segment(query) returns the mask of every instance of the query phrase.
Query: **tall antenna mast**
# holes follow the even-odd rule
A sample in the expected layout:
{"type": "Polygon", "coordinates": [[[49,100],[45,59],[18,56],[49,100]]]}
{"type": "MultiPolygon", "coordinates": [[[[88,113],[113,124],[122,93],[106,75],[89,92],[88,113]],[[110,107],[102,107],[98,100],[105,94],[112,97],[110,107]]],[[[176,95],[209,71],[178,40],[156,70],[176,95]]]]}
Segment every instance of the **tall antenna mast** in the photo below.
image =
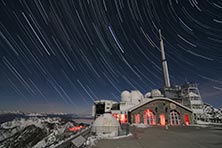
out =
{"type": "Polygon", "coordinates": [[[159,28],[160,43],[161,52],[162,58],[162,68],[163,72],[164,84],[165,87],[170,87],[170,82],[168,68],[166,59],[165,54],[164,46],[162,36],[161,31],[159,28]]]}

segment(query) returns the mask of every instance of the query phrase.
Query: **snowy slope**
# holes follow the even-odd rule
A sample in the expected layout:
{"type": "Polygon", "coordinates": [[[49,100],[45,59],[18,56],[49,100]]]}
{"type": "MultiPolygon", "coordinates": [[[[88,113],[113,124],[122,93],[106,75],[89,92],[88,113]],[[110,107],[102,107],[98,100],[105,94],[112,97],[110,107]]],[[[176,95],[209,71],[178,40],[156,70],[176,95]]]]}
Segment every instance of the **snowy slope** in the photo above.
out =
{"type": "Polygon", "coordinates": [[[222,119],[222,107],[219,109],[214,108],[212,105],[208,104],[205,103],[204,106],[204,115],[202,115],[206,118],[211,119],[222,119]]]}
{"type": "Polygon", "coordinates": [[[6,148],[20,147],[24,148],[33,147],[47,147],[52,146],[63,139],[75,134],[75,133],[68,131],[69,128],[77,125],[78,124],[71,120],[65,120],[60,118],[38,117],[31,117],[27,119],[22,118],[20,119],[15,119],[9,122],[6,122],[0,125],[0,148],[6,148]]]}

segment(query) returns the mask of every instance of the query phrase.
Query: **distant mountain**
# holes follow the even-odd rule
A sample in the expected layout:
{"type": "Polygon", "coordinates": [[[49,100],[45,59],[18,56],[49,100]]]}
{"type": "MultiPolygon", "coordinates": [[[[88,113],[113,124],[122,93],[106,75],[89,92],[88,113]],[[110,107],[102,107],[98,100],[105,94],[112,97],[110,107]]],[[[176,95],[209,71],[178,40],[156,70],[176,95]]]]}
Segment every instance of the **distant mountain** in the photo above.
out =
{"type": "MultiPolygon", "coordinates": [[[[41,113],[33,112],[29,112],[15,111],[8,111],[0,110],[0,115],[7,114],[22,114],[28,116],[39,116],[54,115],[68,115],[68,113],[58,112],[53,113],[49,113],[39,112],[41,113]]],[[[72,115],[74,115],[73,113],[72,115]]]]}
{"type": "Polygon", "coordinates": [[[19,114],[21,115],[26,114],[24,112],[20,111],[8,111],[0,110],[0,115],[9,114],[19,114]]]}

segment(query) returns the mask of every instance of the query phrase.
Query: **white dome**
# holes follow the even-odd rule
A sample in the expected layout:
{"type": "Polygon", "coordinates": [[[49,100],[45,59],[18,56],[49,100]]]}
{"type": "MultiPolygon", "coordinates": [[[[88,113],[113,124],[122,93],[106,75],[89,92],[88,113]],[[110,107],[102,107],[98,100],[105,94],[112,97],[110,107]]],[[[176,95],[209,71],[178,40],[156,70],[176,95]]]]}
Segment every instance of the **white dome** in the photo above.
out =
{"type": "Polygon", "coordinates": [[[151,91],[151,96],[154,97],[162,96],[161,92],[157,89],[155,89],[151,91]]]}
{"type": "Polygon", "coordinates": [[[124,102],[130,102],[130,92],[128,91],[123,91],[121,94],[121,101],[124,102]]]}
{"type": "Polygon", "coordinates": [[[97,118],[94,122],[92,126],[92,132],[94,132],[98,135],[99,134],[111,134],[111,133],[115,135],[116,137],[118,134],[118,132],[120,128],[120,123],[116,120],[118,119],[114,118],[111,114],[108,113],[106,113],[102,115],[97,118]]]}
{"type": "Polygon", "coordinates": [[[150,98],[151,96],[151,92],[147,92],[145,95],[145,98],[150,98]]]}
{"type": "Polygon", "coordinates": [[[93,126],[120,126],[120,125],[116,118],[114,117],[109,113],[106,113],[100,116],[94,121],[93,126]]]}
{"type": "Polygon", "coordinates": [[[134,91],[131,91],[131,99],[133,103],[140,103],[143,99],[143,95],[140,91],[136,90],[132,90],[134,91]]]}

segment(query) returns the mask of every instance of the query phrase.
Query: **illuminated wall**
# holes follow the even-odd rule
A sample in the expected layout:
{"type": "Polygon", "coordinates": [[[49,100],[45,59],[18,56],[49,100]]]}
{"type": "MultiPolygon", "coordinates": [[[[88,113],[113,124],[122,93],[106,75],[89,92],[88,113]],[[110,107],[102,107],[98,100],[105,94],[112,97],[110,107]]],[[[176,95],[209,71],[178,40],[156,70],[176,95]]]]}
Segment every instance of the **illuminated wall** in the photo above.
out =
{"type": "Polygon", "coordinates": [[[140,106],[130,111],[128,115],[129,115],[129,123],[137,123],[135,124],[143,123],[149,125],[160,125],[164,126],[168,124],[169,125],[188,125],[192,123],[193,122],[192,118],[193,119],[192,111],[182,106],[168,100],[160,99],[154,99],[154,100],[140,106]]]}

